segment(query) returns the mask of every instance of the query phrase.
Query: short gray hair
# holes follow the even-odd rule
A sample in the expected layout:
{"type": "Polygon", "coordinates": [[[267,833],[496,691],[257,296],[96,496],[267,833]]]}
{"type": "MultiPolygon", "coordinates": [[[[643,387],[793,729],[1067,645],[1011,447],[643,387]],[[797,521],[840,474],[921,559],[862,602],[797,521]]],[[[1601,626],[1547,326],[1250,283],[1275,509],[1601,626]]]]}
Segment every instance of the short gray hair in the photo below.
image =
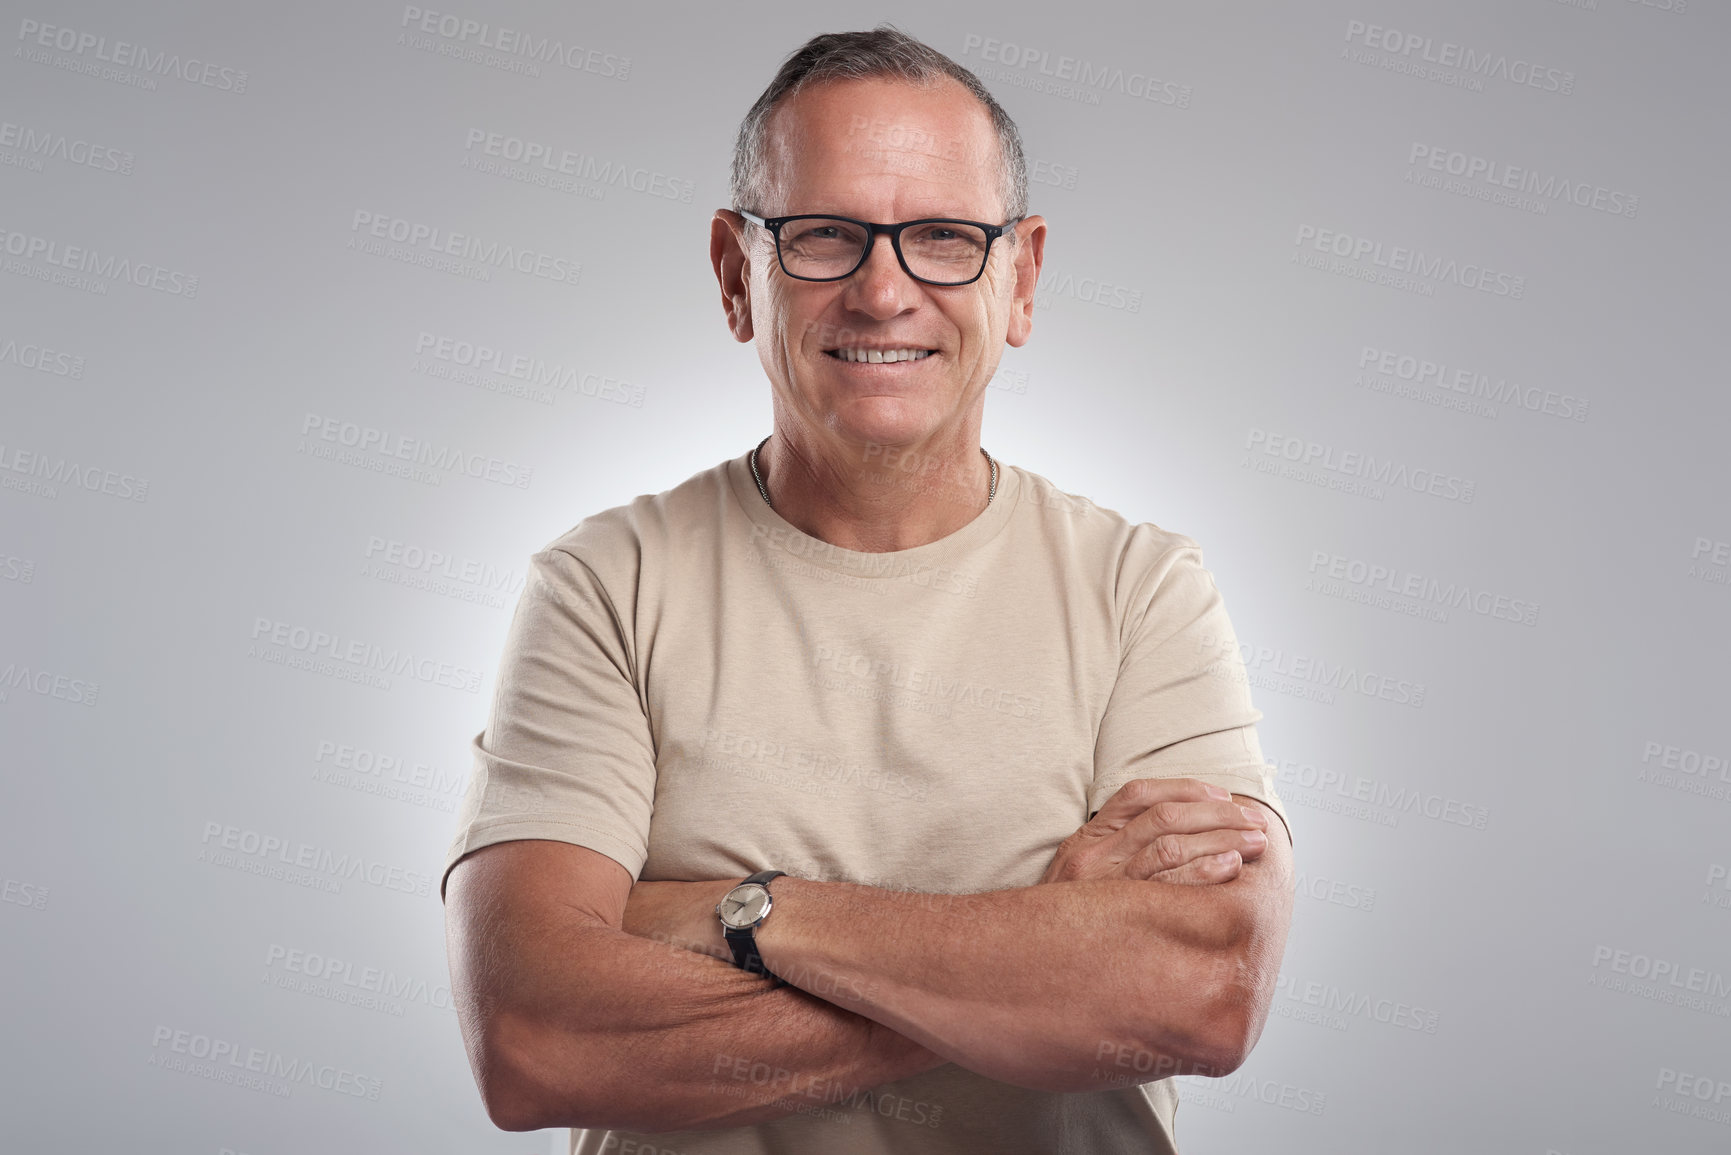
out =
{"type": "Polygon", "coordinates": [[[974,73],[934,49],[885,23],[870,31],[816,35],[790,56],[746,115],[740,127],[732,160],[731,191],[734,207],[762,210],[765,195],[763,165],[768,120],[777,107],[808,85],[829,81],[876,78],[895,79],[926,86],[945,76],[955,79],[980,101],[989,115],[999,143],[1000,186],[1007,219],[1017,219],[1027,214],[1027,170],[1021,138],[1015,124],[974,73]]]}

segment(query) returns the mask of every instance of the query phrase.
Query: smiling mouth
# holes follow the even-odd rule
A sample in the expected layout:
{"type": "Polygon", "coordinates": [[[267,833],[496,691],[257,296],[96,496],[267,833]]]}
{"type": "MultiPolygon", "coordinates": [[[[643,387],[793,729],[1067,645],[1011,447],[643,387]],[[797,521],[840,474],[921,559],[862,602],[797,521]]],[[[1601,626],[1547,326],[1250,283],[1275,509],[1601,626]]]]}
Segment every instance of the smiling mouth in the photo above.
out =
{"type": "Polygon", "coordinates": [[[825,355],[831,358],[853,363],[890,363],[922,360],[936,352],[936,350],[910,347],[889,349],[841,348],[826,350],[825,355]]]}

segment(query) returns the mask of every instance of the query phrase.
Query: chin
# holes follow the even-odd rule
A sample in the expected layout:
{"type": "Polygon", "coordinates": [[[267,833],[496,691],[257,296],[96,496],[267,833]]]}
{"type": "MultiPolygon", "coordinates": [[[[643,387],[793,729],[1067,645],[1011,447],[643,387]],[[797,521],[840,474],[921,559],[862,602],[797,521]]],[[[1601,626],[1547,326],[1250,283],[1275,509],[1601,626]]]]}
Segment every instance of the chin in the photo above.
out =
{"type": "Polygon", "coordinates": [[[829,426],[844,438],[856,442],[897,445],[922,440],[938,426],[938,416],[926,406],[900,398],[874,397],[853,402],[834,414],[829,426]]]}

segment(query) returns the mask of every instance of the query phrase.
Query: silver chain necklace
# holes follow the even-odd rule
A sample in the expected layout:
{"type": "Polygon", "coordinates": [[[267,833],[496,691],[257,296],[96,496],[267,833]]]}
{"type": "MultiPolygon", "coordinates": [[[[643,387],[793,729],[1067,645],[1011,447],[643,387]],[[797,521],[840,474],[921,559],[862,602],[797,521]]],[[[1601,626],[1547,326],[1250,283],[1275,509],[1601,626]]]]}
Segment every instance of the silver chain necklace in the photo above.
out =
{"type": "MultiPolygon", "coordinates": [[[[752,451],[750,457],[750,467],[759,492],[766,504],[773,508],[764,482],[758,468],[758,452],[774,433],[764,438],[752,451]]],[[[981,451],[988,461],[990,468],[988,492],[988,507],[994,498],[998,477],[998,467],[996,462],[982,446],[981,451]]]]}

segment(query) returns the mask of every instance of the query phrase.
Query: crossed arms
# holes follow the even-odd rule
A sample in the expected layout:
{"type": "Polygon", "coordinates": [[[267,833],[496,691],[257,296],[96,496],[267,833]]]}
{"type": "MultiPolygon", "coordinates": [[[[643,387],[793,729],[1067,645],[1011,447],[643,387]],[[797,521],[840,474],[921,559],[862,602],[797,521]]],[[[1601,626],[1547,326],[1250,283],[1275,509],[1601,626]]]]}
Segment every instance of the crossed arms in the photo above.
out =
{"type": "Polygon", "coordinates": [[[782,876],[773,882],[774,910],[756,934],[767,967],[791,984],[780,988],[729,963],[713,906],[740,879],[638,883],[613,859],[581,846],[535,839],[496,844],[470,854],[452,868],[447,888],[447,931],[453,988],[468,1055],[491,1119],[506,1131],[565,1126],[647,1132],[730,1127],[762,1122],[952,1062],[991,1079],[1046,1092],[1103,1091],[1177,1074],[1225,1075],[1240,1066],[1261,1034],[1284,946],[1292,903],[1291,851],[1284,825],[1259,803],[1190,778],[1131,780],[1060,846],[1040,885],[967,895],[928,895],[782,876]],[[733,1077],[742,1065],[764,1064],[776,1073],[768,1088],[733,1077]]]}

